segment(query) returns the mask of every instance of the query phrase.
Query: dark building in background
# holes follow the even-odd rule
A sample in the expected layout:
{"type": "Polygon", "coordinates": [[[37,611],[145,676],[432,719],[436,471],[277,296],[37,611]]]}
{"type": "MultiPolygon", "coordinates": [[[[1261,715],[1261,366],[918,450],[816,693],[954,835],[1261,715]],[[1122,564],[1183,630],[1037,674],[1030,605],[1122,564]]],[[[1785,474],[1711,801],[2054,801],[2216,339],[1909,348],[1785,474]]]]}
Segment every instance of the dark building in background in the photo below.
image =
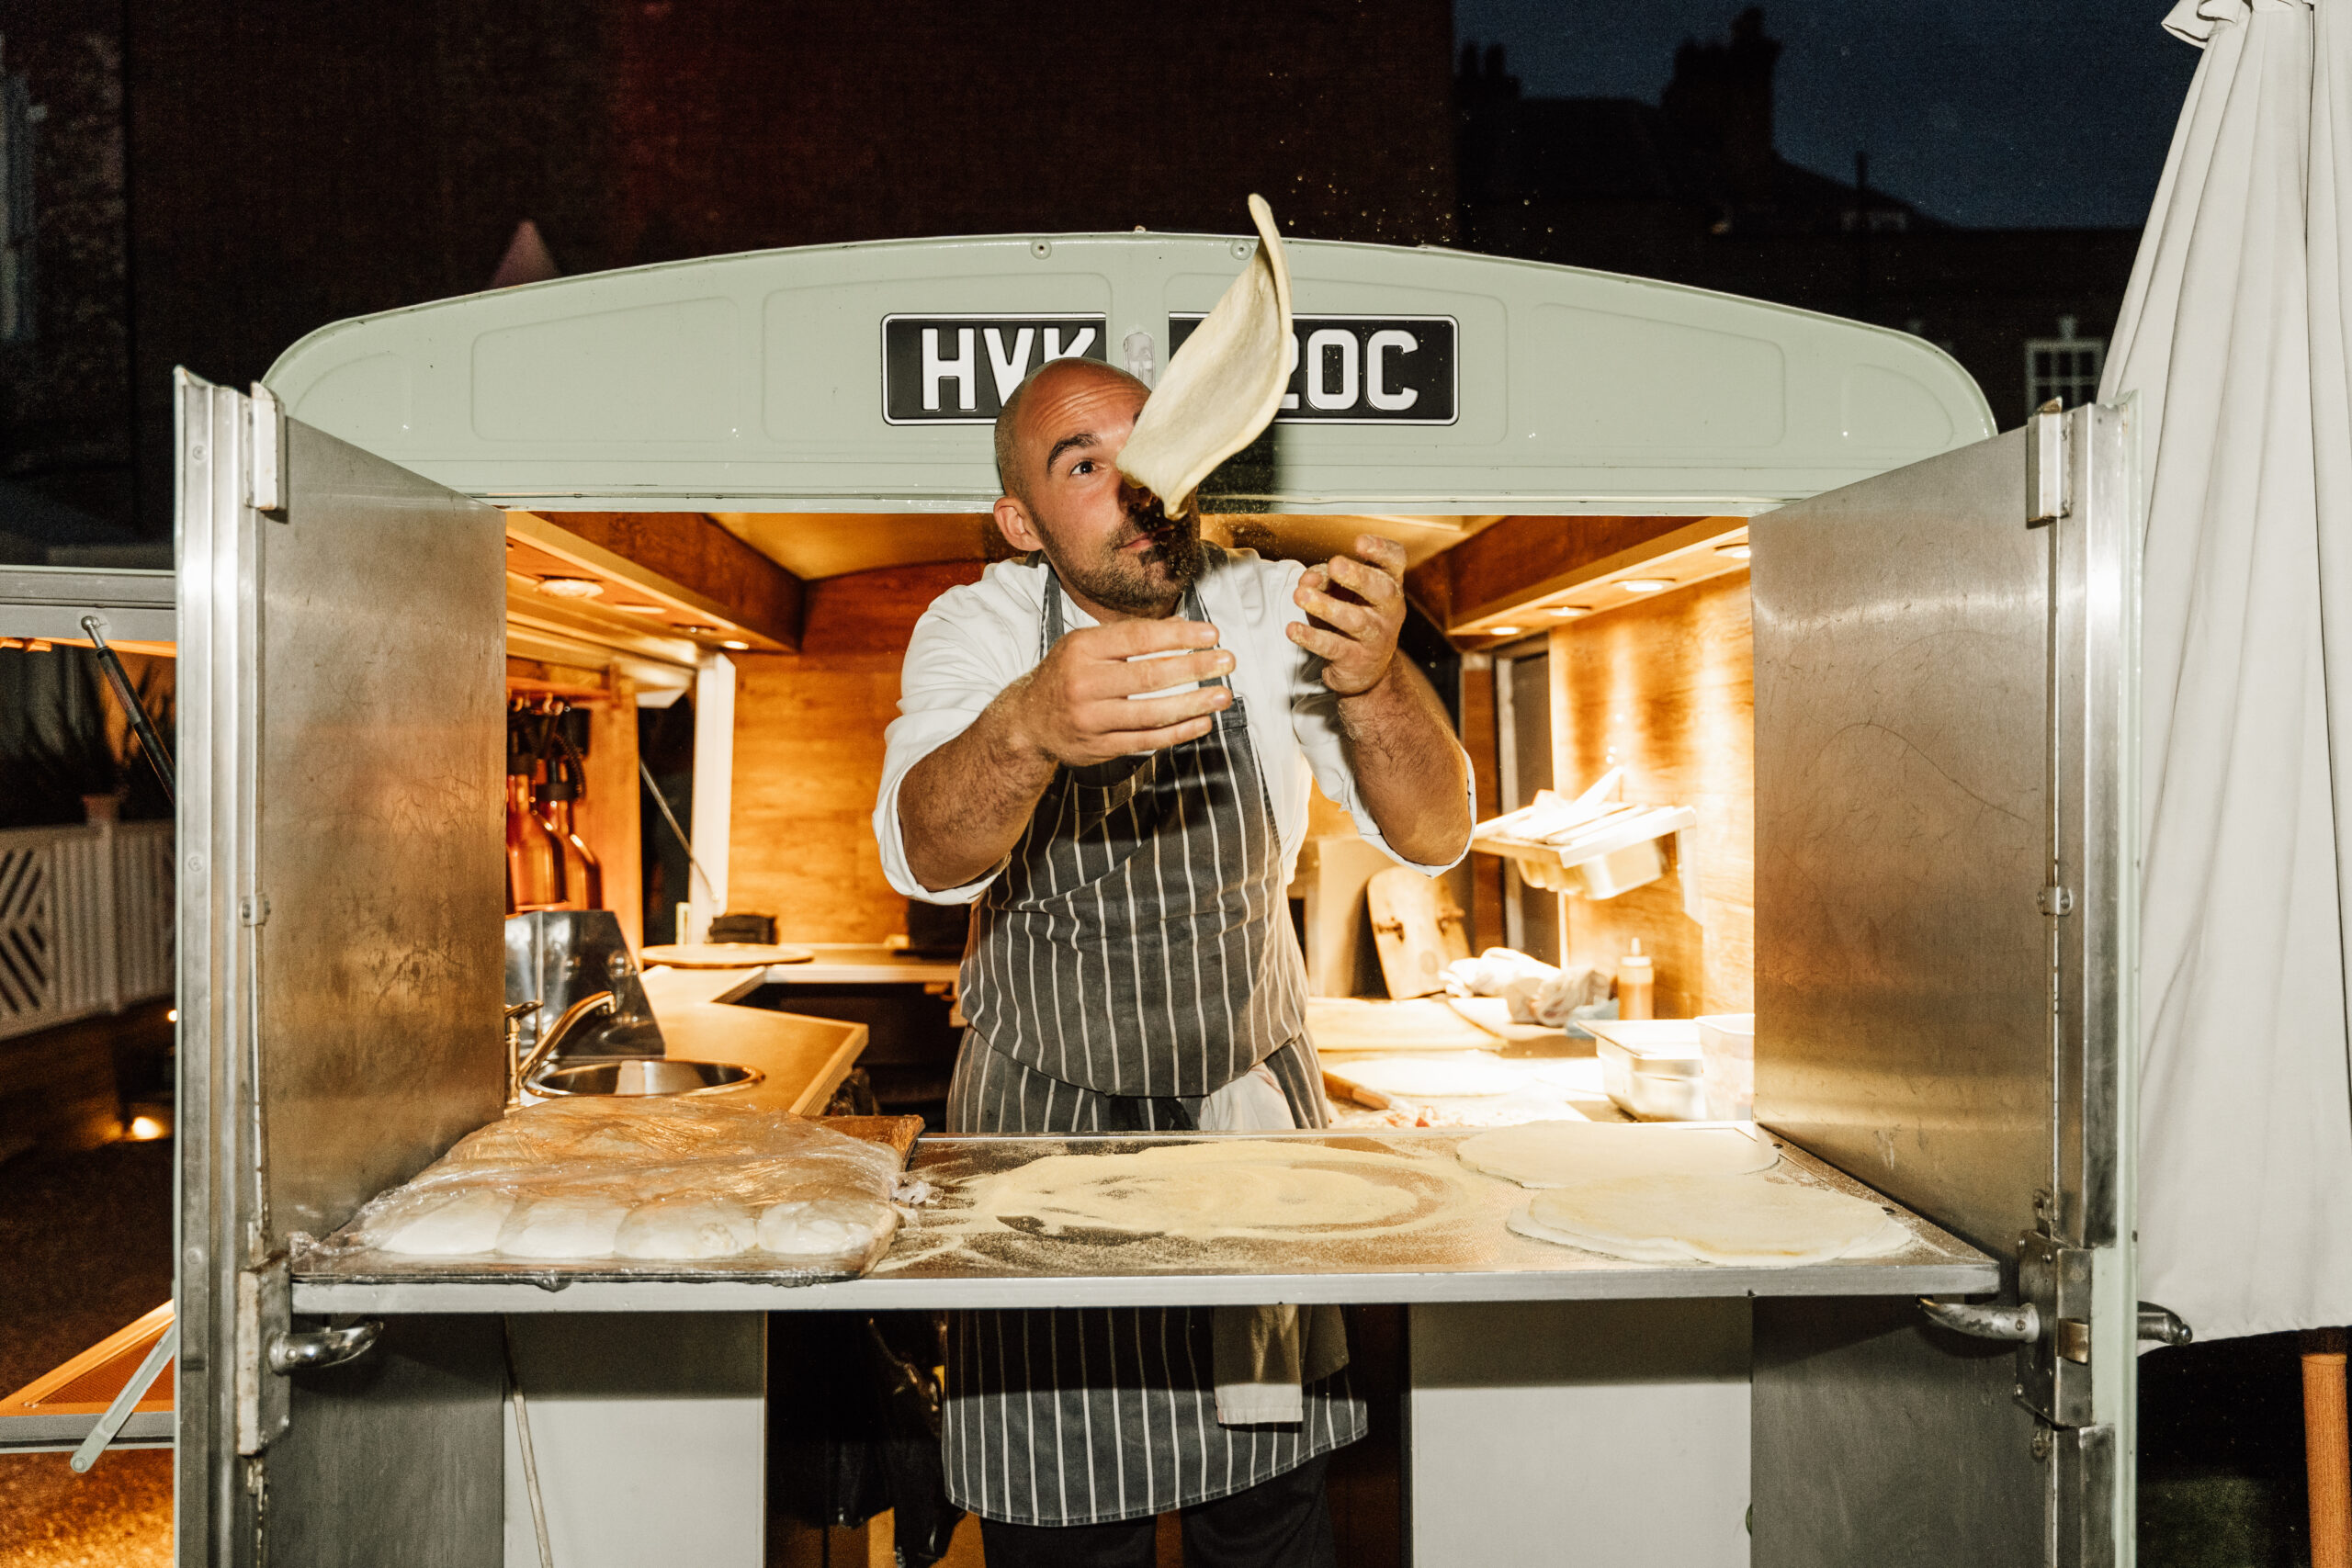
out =
{"type": "Polygon", "coordinates": [[[242,386],[302,334],[331,321],[467,292],[556,265],[566,274],[774,246],[952,233],[1123,229],[1242,231],[1244,194],[1259,190],[1302,236],[1451,243],[1455,213],[1451,9],[1444,0],[1324,0],[1283,6],[1223,0],[1170,7],[1077,6],[1069,0],[763,4],[756,0],[354,0],[330,6],[227,6],[203,0],[46,0],[6,11],[3,69],[47,116],[33,126],[29,222],[30,330],[0,343],[0,481],[159,538],[169,535],[172,367],[242,386]]]}
{"type": "Polygon", "coordinates": [[[1781,45],[1766,35],[1762,12],[1751,8],[1735,20],[1728,40],[1683,43],[1660,101],[1524,96],[1499,47],[1464,46],[1458,64],[1460,241],[1464,248],[1667,279],[1871,321],[1917,333],[1951,352],[1980,383],[2003,429],[2053,395],[2074,404],[2091,396],[2139,241],[2136,229],[1973,230],[1943,223],[1868,184],[1865,165],[1846,182],[1785,162],[1775,151],[1772,76],[1781,45]]]}

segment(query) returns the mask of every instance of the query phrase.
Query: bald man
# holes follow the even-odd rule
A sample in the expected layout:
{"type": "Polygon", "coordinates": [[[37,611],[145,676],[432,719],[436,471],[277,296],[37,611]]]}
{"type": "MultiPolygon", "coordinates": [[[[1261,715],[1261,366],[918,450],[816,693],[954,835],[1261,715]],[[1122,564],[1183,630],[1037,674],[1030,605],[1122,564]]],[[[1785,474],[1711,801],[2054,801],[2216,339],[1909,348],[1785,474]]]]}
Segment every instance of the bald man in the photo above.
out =
{"type": "MultiPolygon", "coordinates": [[[[976,906],[959,989],[967,1020],[947,1106],[950,1133],[1180,1133],[1324,1127],[1329,1113],[1304,1019],[1305,973],[1284,897],[1306,822],[1311,781],[1349,811],[1363,836],[1401,863],[1435,875],[1466,852],[1473,820],[1467,761],[1430,685],[1396,649],[1405,611],[1398,544],[1364,534],[1350,554],[1308,568],[1204,544],[1196,511],[1174,522],[1114,467],[1149,389],[1101,362],[1060,358],[1028,377],[996,421],[997,526],[1020,556],[933,602],[911,637],[874,823],[888,875],[909,897],[976,906]]],[[[1154,1515],[1182,1510],[1188,1565],[1305,1568],[1334,1562],[1322,1477],[1329,1453],[1363,1434],[1336,1309],[1303,1311],[1271,1336],[1246,1308],[960,1313],[952,1325],[944,1449],[950,1495],[982,1519],[989,1564],[1151,1564],[1154,1515]]]]}

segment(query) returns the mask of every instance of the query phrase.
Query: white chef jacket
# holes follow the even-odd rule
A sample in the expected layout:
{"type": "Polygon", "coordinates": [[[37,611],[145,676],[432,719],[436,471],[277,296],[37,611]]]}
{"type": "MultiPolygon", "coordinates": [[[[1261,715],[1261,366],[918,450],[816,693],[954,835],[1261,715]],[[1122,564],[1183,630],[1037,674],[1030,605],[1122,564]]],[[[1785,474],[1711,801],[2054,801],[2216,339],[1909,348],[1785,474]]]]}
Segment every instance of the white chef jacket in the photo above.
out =
{"type": "MultiPolygon", "coordinates": [[[[1307,618],[1292,598],[1305,566],[1204,545],[1204,569],[1195,586],[1204,610],[1237,663],[1227,681],[1246,706],[1250,738],[1271,792],[1286,884],[1294,874],[1308,816],[1311,779],[1350,814],[1362,836],[1401,863],[1434,875],[1460,860],[1428,865],[1407,859],[1387,844],[1361,796],[1346,752],[1336,695],[1320,680],[1321,660],[1291,642],[1284,628],[1307,618]],[[1284,717],[1294,745],[1280,744],[1284,717]]],[[[899,716],[886,729],[886,758],[874,823],[886,877],[902,894],[939,904],[972,903],[1004,868],[1002,862],[971,883],[946,891],[926,889],[908,868],[898,807],[900,783],[919,761],[965,730],[1002,690],[1038,663],[1046,566],[1037,558],[989,566],[978,583],[954,587],[934,601],[917,624],[905,659],[899,716]]],[[[1070,629],[1097,623],[1065,592],[1064,615],[1070,629]]]]}

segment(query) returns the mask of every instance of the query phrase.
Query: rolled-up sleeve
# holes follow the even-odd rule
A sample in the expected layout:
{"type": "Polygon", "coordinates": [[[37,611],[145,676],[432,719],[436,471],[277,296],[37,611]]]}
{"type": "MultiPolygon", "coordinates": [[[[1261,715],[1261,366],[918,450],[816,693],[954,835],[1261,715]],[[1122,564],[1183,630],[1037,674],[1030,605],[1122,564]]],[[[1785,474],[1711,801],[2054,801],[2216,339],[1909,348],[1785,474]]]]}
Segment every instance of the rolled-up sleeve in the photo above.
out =
{"type": "Polygon", "coordinates": [[[886,879],[901,894],[935,904],[972,903],[1003,869],[1001,862],[979,878],[955,889],[936,890],[923,886],[909,867],[899,808],[899,793],[909,771],[933,750],[963,733],[1004,688],[1035,664],[1036,629],[1033,611],[1024,628],[1019,604],[1000,584],[985,583],[950,590],[920,618],[910,639],[902,671],[899,716],[886,728],[884,770],[873,822],[886,879]]]}

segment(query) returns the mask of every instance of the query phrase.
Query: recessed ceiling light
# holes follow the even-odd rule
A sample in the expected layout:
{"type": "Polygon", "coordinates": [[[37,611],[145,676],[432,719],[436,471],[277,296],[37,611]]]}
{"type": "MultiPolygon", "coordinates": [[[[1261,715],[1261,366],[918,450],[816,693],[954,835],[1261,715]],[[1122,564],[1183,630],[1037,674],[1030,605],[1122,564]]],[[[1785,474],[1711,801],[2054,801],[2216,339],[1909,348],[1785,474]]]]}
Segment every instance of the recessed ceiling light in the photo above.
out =
{"type": "Polygon", "coordinates": [[[557,597],[571,599],[588,599],[601,596],[606,586],[600,581],[588,578],[556,576],[540,579],[537,586],[539,592],[557,597]]]}
{"type": "Polygon", "coordinates": [[[688,635],[714,635],[720,629],[717,626],[699,624],[682,624],[674,629],[688,635]]]}
{"type": "Polygon", "coordinates": [[[1751,558],[1751,545],[1747,541],[1743,540],[1725,544],[1717,547],[1717,553],[1737,559],[1747,559],[1751,558]]]}
{"type": "Polygon", "coordinates": [[[1619,586],[1627,592],[1645,594],[1663,592],[1676,586],[1670,579],[1636,579],[1621,580],[1619,586]]]}
{"type": "Polygon", "coordinates": [[[1500,636],[1513,636],[1521,634],[1525,628],[1514,626],[1494,626],[1487,628],[1488,635],[1500,636]]]}
{"type": "Polygon", "coordinates": [[[1591,611],[1589,606],[1569,604],[1549,607],[1547,613],[1554,617],[1565,619],[1580,617],[1590,615],[1591,611]]]}
{"type": "Polygon", "coordinates": [[[746,650],[751,646],[745,641],[735,639],[727,639],[720,644],[723,648],[732,650],[746,650]]]}

